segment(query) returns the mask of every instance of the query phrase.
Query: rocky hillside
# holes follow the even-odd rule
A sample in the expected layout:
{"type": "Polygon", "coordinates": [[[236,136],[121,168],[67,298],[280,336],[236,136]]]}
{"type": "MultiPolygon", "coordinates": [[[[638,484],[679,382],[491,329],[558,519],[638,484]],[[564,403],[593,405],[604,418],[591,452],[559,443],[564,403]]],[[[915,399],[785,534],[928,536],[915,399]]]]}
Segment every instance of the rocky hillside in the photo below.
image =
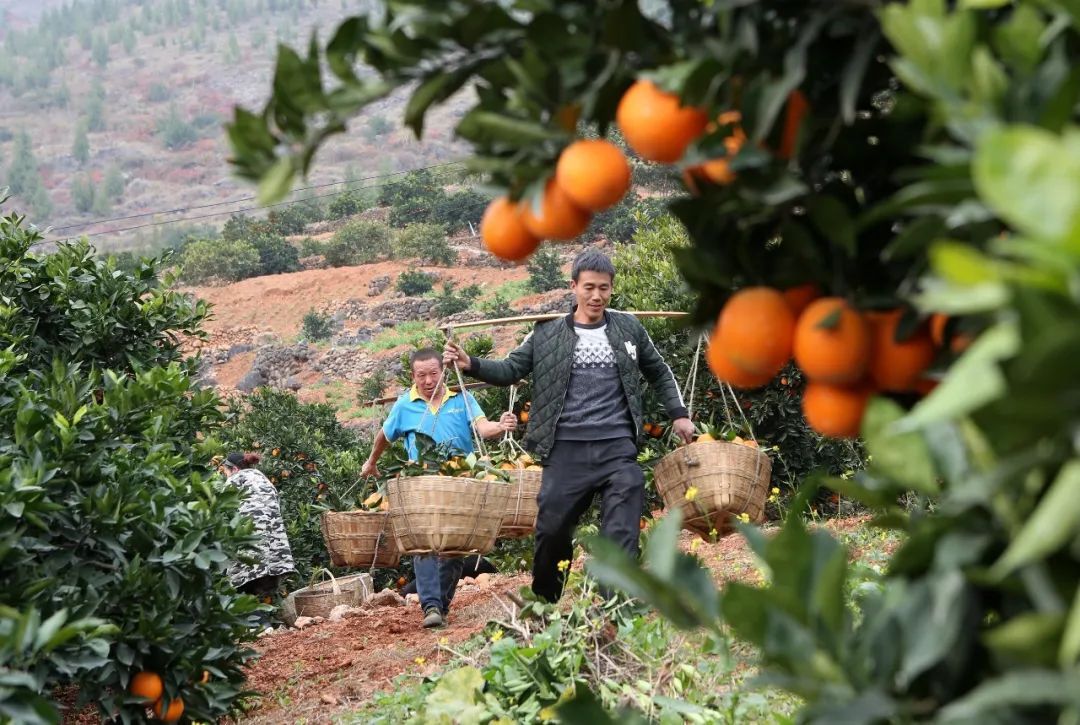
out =
{"type": "MultiPolygon", "coordinates": [[[[528,289],[529,274],[524,266],[497,265],[469,239],[456,244],[460,262],[452,268],[422,266],[406,261],[388,261],[358,266],[318,269],[248,279],[228,285],[190,288],[186,291],[213,304],[213,318],[208,324],[209,339],[191,349],[203,354],[202,381],[228,396],[266,385],[296,391],[302,400],[333,403],[343,422],[360,426],[374,424],[383,412],[370,406],[371,399],[400,391],[401,355],[419,345],[441,341],[445,325],[512,314],[536,314],[569,310],[569,292],[563,289],[537,294],[528,289]],[[477,284],[481,292],[466,310],[442,315],[439,292],[412,297],[394,289],[400,273],[420,268],[458,290],[477,284]],[[305,339],[302,319],[311,312],[329,318],[332,332],[328,340],[313,343],[305,339]]],[[[497,351],[506,351],[515,345],[525,327],[516,325],[465,330],[461,334],[491,334],[497,351]]],[[[567,268],[578,247],[559,247],[567,268]]]]}

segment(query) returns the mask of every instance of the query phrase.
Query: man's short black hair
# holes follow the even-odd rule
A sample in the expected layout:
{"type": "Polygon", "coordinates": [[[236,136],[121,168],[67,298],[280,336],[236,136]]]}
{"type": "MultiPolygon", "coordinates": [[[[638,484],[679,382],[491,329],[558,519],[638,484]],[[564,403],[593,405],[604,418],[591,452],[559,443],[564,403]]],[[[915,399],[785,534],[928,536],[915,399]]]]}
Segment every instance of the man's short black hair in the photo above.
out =
{"type": "Polygon", "coordinates": [[[573,281],[577,281],[581,272],[586,271],[609,274],[613,281],[616,273],[615,268],[608,256],[595,247],[590,247],[581,252],[575,259],[572,265],[571,277],[573,281]]]}
{"type": "Polygon", "coordinates": [[[411,353],[409,359],[410,369],[414,366],[416,362],[432,359],[442,361],[442,354],[434,348],[430,347],[425,347],[416,350],[411,353]]]}

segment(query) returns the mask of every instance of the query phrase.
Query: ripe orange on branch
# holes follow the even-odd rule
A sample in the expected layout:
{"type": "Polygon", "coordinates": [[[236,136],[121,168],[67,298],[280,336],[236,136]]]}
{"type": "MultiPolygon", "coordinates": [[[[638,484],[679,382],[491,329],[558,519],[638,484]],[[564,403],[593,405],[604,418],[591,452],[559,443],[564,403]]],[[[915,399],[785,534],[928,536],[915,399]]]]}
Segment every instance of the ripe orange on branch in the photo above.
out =
{"type": "Polygon", "coordinates": [[[808,283],[784,290],[782,293],[791,308],[798,318],[803,312],[813,301],[821,296],[821,290],[816,284],[808,283]]]}
{"type": "Polygon", "coordinates": [[[578,140],[563,150],[557,163],[555,181],[577,207],[593,212],[602,211],[616,204],[628,192],[631,181],[631,169],[625,156],[616,145],[606,140],[578,140]]]}
{"type": "Polygon", "coordinates": [[[510,201],[508,197],[504,196],[496,199],[489,204],[481,220],[480,227],[481,238],[486,249],[497,257],[510,261],[519,261],[531,255],[540,243],[539,239],[529,232],[525,224],[523,210],[519,205],[510,201]]]}
{"type": "Polygon", "coordinates": [[[849,384],[857,382],[864,375],[870,357],[871,341],[870,330],[862,315],[841,298],[831,297],[817,300],[811,303],[799,317],[794,336],[794,355],[796,362],[811,381],[835,384],[849,384]]]}
{"type": "Polygon", "coordinates": [[[161,677],[157,673],[148,671],[140,671],[133,677],[129,686],[129,692],[134,696],[150,701],[158,700],[163,695],[163,682],[161,677]]]}
{"type": "Polygon", "coordinates": [[[804,418],[812,429],[825,436],[843,438],[852,438],[859,435],[862,420],[870,395],[870,390],[864,386],[852,387],[839,386],[817,382],[809,382],[804,390],[802,404],[804,418]]]}
{"type": "Polygon", "coordinates": [[[733,363],[717,340],[719,334],[714,330],[706,352],[706,361],[711,371],[717,379],[734,387],[745,389],[759,388],[769,382],[775,375],[749,373],[733,363]]]}
{"type": "Polygon", "coordinates": [[[676,94],[662,91],[652,81],[639,80],[626,91],[617,108],[615,121],[631,149],[642,158],[659,163],[674,163],[683,156],[688,146],[704,132],[709,120],[705,111],[699,108],[683,106],[676,94]]]}
{"type": "Polygon", "coordinates": [[[746,372],[758,376],[767,375],[769,379],[775,376],[791,357],[793,336],[795,327],[795,317],[782,294],[774,289],[766,287],[750,287],[736,292],[725,305],[719,317],[714,340],[732,363],[746,372]]]}
{"type": "Polygon", "coordinates": [[[547,182],[541,200],[539,214],[535,213],[532,203],[528,201],[522,203],[523,221],[528,231],[534,236],[541,239],[571,240],[581,235],[587,228],[591,218],[590,214],[573,203],[569,196],[552,179],[547,182]]]}
{"type": "Polygon", "coordinates": [[[184,705],[183,700],[178,697],[173,699],[169,704],[167,710],[164,705],[164,700],[160,699],[153,705],[153,711],[156,717],[164,722],[175,722],[179,720],[183,714],[184,710],[184,705]]]}
{"type": "Polygon", "coordinates": [[[869,377],[879,390],[893,392],[906,392],[915,388],[916,383],[933,361],[935,353],[934,346],[925,325],[920,325],[910,337],[903,341],[896,341],[897,329],[902,316],[901,309],[885,312],[868,313],[867,318],[870,323],[872,344],[869,365],[869,377]]]}

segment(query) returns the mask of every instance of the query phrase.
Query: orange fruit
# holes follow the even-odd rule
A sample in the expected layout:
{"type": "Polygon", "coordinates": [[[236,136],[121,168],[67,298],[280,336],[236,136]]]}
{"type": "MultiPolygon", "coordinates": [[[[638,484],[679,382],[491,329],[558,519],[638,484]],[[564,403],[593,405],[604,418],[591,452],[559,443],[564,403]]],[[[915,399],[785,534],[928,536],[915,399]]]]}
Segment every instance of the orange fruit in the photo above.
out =
{"type": "Polygon", "coordinates": [[[868,370],[870,378],[878,389],[891,392],[904,392],[913,389],[915,384],[932,362],[935,354],[934,346],[925,325],[921,325],[908,339],[902,342],[896,341],[896,332],[901,316],[901,310],[897,309],[888,312],[867,314],[871,329],[871,352],[868,370]]]}
{"type": "Polygon", "coordinates": [[[529,413],[527,410],[523,410],[519,415],[519,420],[523,423],[527,423],[529,419],[529,413]]]}
{"type": "Polygon", "coordinates": [[[200,680],[200,684],[207,684],[210,679],[210,674],[207,670],[203,670],[200,680]]]}
{"type": "Polygon", "coordinates": [[[917,380],[912,389],[921,396],[929,395],[940,383],[940,380],[932,378],[922,377],[917,380]]]}
{"type": "Polygon", "coordinates": [[[813,283],[807,283],[782,291],[783,295],[797,317],[816,299],[821,296],[821,291],[817,285],[813,283]]]}
{"type": "Polygon", "coordinates": [[[184,704],[181,698],[177,697],[170,702],[167,710],[164,706],[164,700],[160,699],[154,704],[153,711],[156,717],[165,722],[175,722],[180,719],[184,711],[184,704]]]}
{"type": "MultiPolygon", "coordinates": [[[[946,329],[950,319],[946,314],[936,313],[929,318],[929,326],[931,339],[936,347],[943,349],[946,345],[946,329]]],[[[955,354],[963,352],[973,341],[971,336],[963,334],[953,334],[948,341],[948,349],[955,354]]]]}
{"type": "Polygon", "coordinates": [[[614,144],[605,140],[578,140],[564,149],[557,163],[555,181],[576,206],[592,212],[602,211],[616,204],[628,191],[631,181],[631,168],[621,150],[614,144]]]}
{"type": "Polygon", "coordinates": [[[863,377],[869,361],[871,346],[871,332],[862,315],[841,298],[831,297],[819,299],[811,303],[799,317],[794,336],[794,351],[795,361],[811,381],[840,385],[855,383],[863,377]],[[823,321],[838,314],[839,318],[836,325],[831,328],[821,327],[823,321]]]}
{"type": "Polygon", "coordinates": [[[571,240],[582,234],[588,226],[591,217],[589,213],[574,204],[569,196],[551,179],[546,185],[540,205],[539,215],[535,214],[533,204],[527,201],[522,203],[523,213],[523,221],[528,231],[534,236],[541,239],[571,240]]]}
{"type": "Polygon", "coordinates": [[[638,80],[623,94],[616,111],[616,122],[631,149],[642,158],[659,163],[673,163],[682,157],[687,147],[703,133],[708,123],[708,117],[703,109],[682,106],[677,95],[661,90],[650,80],[638,80]]]}
{"type": "Polygon", "coordinates": [[[728,300],[719,316],[715,339],[732,363],[747,372],[771,378],[776,375],[791,357],[793,336],[795,327],[795,317],[782,294],[774,289],[766,287],[750,287],[738,291],[728,300]]]}
{"type": "Polygon", "coordinates": [[[530,233],[524,222],[522,208],[510,201],[508,197],[504,196],[491,202],[485,211],[480,224],[481,238],[486,249],[499,258],[510,261],[519,261],[531,255],[539,244],[540,240],[530,233]]]}
{"type": "Polygon", "coordinates": [[[749,373],[734,364],[728,357],[717,340],[717,334],[715,330],[706,351],[706,358],[708,366],[718,380],[725,382],[735,387],[747,389],[760,387],[768,383],[774,376],[770,374],[757,374],[749,373]]]}
{"type": "Polygon", "coordinates": [[[784,124],[776,155],[783,159],[789,159],[794,155],[798,139],[799,131],[803,120],[809,111],[809,104],[805,96],[800,90],[796,88],[789,96],[786,108],[784,124]]]}
{"type": "Polygon", "coordinates": [[[134,696],[150,701],[158,700],[163,695],[163,682],[161,678],[157,673],[148,671],[139,671],[132,679],[129,688],[129,692],[134,696]]]}
{"type": "Polygon", "coordinates": [[[824,436],[842,438],[852,438],[859,434],[862,418],[871,393],[865,386],[851,387],[838,386],[819,382],[808,382],[803,395],[802,406],[804,418],[811,428],[824,436]]]}

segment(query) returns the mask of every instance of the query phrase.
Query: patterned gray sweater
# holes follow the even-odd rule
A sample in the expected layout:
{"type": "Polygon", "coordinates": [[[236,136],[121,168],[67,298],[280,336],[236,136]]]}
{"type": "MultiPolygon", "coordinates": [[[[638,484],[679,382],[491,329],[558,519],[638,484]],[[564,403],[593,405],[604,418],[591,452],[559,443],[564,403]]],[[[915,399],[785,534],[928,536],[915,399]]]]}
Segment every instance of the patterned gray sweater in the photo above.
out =
{"type": "Polygon", "coordinates": [[[563,410],[556,429],[556,440],[594,440],[634,437],[634,426],[617,367],[615,354],[606,333],[606,322],[602,321],[594,324],[573,323],[577,339],[574,350],[572,367],[563,410]]]}

